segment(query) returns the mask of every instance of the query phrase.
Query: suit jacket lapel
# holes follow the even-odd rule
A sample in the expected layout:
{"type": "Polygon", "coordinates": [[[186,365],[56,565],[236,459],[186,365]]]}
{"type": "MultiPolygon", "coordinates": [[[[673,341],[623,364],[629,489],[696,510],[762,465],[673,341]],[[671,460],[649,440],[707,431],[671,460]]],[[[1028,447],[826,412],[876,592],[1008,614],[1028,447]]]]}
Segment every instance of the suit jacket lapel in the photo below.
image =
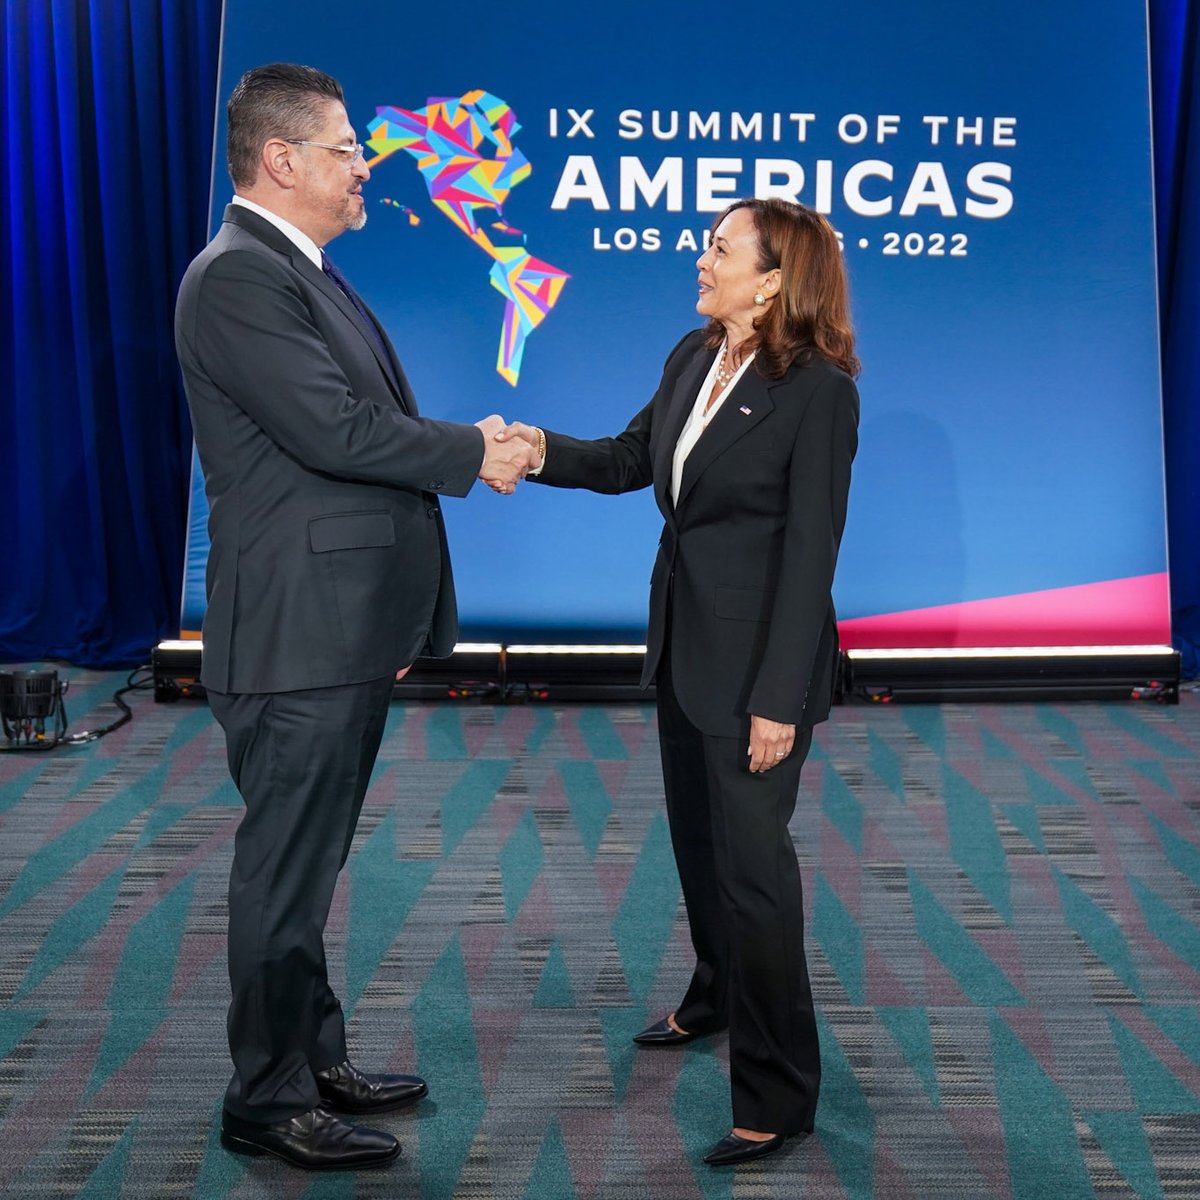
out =
{"type": "MultiPolygon", "coordinates": [[[[357,330],[381,368],[396,398],[404,408],[411,410],[408,400],[412,397],[411,389],[401,387],[400,378],[390,355],[381,357],[381,349],[375,337],[363,327],[363,319],[345,293],[297,247],[292,246],[292,263],[311,283],[336,303],[340,310],[357,330]]],[[[376,320],[376,327],[379,331],[384,346],[390,347],[390,342],[376,320]]]]}
{"type": "MultiPolygon", "coordinates": [[[[359,333],[381,368],[394,396],[405,411],[415,415],[416,407],[411,388],[394,354],[382,358],[374,337],[363,326],[362,318],[344,292],[318,267],[278,228],[248,208],[231,204],[225,210],[224,219],[245,229],[274,249],[289,256],[294,268],[313,286],[334,302],[359,333]]],[[[391,351],[390,340],[376,320],[384,345],[391,351]]]]}
{"type": "Polygon", "coordinates": [[[670,493],[674,451],[687,418],[695,402],[698,391],[713,361],[716,352],[702,348],[680,375],[673,390],[658,443],[653,466],[654,489],[657,503],[667,520],[674,522],[674,507],[670,493]]]}
{"type": "Polygon", "coordinates": [[[774,408],[767,383],[755,371],[752,364],[723,401],[720,409],[694,446],[685,463],[675,508],[681,507],[700,476],[707,467],[768,415],[774,408]]]}

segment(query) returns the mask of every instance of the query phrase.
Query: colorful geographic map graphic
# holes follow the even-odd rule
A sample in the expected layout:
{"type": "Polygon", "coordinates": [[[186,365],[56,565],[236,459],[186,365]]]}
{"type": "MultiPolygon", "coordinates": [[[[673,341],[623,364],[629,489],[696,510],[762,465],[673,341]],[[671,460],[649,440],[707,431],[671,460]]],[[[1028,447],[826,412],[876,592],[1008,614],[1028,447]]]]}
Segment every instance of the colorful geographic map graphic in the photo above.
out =
{"type": "MultiPolygon", "coordinates": [[[[485,90],[473,90],[458,98],[428,98],[425,107],[413,111],[382,105],[368,127],[368,145],[376,154],[367,163],[372,168],[400,149],[415,157],[434,205],[493,260],[490,276],[492,286],[505,297],[506,303],[496,371],[514,387],[518,382],[527,338],[557,303],[569,274],[532,256],[525,247],[525,236],[503,219],[503,206],[512,188],[528,177],[532,169],[526,157],[512,145],[520,126],[508,104],[485,90]],[[489,229],[500,235],[520,238],[519,244],[498,244],[489,229]],[[481,222],[490,210],[498,219],[485,226],[481,222]]],[[[410,224],[419,224],[419,219],[407,208],[410,224]]],[[[395,200],[386,203],[404,209],[395,200]]]]}

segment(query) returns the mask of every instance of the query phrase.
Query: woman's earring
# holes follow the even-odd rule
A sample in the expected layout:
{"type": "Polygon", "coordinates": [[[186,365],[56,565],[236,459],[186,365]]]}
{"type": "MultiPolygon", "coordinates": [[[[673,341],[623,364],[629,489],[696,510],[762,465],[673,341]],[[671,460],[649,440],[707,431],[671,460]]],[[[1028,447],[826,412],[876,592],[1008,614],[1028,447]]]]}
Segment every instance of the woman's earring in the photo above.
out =
{"type": "Polygon", "coordinates": [[[756,306],[763,306],[765,303],[765,298],[761,291],[757,291],[754,296],[754,302],[756,306]]]}

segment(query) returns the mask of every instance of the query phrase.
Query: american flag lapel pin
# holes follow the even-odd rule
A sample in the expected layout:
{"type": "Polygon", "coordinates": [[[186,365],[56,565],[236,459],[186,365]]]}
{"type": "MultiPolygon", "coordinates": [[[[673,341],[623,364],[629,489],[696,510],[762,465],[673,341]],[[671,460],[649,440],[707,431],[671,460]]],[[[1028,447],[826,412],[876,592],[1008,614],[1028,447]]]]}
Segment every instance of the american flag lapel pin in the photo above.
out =
{"type": "Polygon", "coordinates": [[[745,415],[751,415],[752,409],[744,404],[740,408],[740,412],[745,415]]]}

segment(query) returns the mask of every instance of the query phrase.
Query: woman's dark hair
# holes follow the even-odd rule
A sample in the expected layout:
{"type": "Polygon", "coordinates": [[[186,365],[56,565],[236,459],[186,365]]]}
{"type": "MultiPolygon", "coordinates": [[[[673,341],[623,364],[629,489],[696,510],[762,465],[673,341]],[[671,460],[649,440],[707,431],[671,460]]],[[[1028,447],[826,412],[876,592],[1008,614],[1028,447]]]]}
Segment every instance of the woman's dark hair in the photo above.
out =
{"type": "Polygon", "coordinates": [[[336,79],[314,68],[295,64],[272,64],[248,70],[238,82],[227,103],[227,168],[235,187],[251,187],[256,181],[262,147],[271,138],[309,138],[325,122],[328,101],[344,102],[344,93],[336,79]]]}
{"type": "MultiPolygon", "coordinates": [[[[852,376],[858,375],[861,366],[854,352],[854,335],[850,319],[848,287],[842,251],[832,226],[822,215],[800,204],[776,198],[766,199],[739,199],[727,207],[712,223],[713,233],[728,214],[740,208],[749,209],[757,230],[760,271],[780,270],[780,289],[772,302],[753,323],[754,333],[743,344],[743,353],[755,352],[755,367],[766,379],[780,379],[793,364],[805,365],[815,356],[822,357],[852,376]]],[[[705,328],[707,347],[716,349],[726,336],[725,328],[716,320],[710,320],[705,328]]]]}

